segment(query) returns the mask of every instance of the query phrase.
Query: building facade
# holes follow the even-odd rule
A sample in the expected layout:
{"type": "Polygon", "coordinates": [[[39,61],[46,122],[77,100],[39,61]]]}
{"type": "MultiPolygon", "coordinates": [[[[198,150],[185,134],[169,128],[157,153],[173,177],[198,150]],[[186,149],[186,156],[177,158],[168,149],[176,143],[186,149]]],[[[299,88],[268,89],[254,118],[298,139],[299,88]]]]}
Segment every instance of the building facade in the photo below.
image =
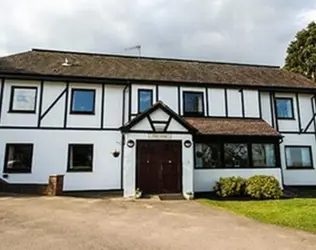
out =
{"type": "Polygon", "coordinates": [[[316,85],[308,79],[273,66],[265,66],[151,58],[140,58],[61,51],[33,50],[28,52],[0,58],[0,160],[3,172],[0,178],[11,184],[46,184],[50,175],[59,174],[64,175],[64,191],[108,190],[122,190],[125,196],[133,196],[137,187],[147,193],[179,193],[211,191],[215,183],[220,177],[237,176],[249,177],[256,174],[273,175],[284,185],[316,186],[316,172],[314,165],[316,150],[315,96],[316,85]]]}

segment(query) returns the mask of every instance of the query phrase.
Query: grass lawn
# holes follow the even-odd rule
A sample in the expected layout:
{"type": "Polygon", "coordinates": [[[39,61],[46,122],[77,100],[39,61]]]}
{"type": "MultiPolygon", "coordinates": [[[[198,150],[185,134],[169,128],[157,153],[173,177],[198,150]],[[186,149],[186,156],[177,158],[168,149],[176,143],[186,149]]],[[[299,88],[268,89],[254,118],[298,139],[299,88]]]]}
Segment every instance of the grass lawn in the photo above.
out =
{"type": "Polygon", "coordinates": [[[222,201],[206,199],[197,199],[201,203],[228,210],[262,222],[300,229],[316,233],[316,198],[295,198],[291,199],[274,200],[260,201],[222,201]]]}

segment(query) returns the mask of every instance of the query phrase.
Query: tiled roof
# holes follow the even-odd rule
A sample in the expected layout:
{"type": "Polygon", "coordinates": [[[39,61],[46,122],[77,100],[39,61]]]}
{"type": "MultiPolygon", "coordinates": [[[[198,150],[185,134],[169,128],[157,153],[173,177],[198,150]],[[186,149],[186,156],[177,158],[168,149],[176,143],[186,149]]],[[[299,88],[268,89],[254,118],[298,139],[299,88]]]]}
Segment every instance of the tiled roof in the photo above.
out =
{"type": "Polygon", "coordinates": [[[282,136],[278,132],[267,123],[261,119],[254,119],[232,118],[185,118],[185,120],[198,130],[200,134],[217,135],[245,136],[282,136]]]}
{"type": "Polygon", "coordinates": [[[188,83],[196,85],[200,84],[233,85],[249,86],[294,88],[311,89],[316,89],[316,85],[310,80],[300,75],[282,70],[278,67],[228,63],[209,62],[199,61],[140,57],[142,58],[124,56],[60,51],[42,50],[34,50],[22,53],[0,58],[0,74],[19,74],[46,75],[64,77],[79,77],[108,79],[161,81],[161,83],[169,84],[173,82],[188,83]],[[71,66],[62,66],[66,58],[71,66]]]}

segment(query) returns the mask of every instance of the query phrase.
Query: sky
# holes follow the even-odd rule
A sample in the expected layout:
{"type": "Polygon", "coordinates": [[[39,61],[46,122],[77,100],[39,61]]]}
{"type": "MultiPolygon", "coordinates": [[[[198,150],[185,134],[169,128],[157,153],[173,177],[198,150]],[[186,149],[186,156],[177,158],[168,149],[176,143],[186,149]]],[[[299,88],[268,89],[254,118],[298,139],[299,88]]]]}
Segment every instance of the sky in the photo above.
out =
{"type": "Polygon", "coordinates": [[[294,39],[296,32],[303,28],[311,21],[316,19],[316,0],[310,0],[53,0],[0,0],[0,56],[26,51],[35,48],[40,48],[122,54],[137,55],[137,50],[124,50],[140,43],[142,56],[165,57],[262,64],[283,65],[287,47],[290,41],[294,39]]]}

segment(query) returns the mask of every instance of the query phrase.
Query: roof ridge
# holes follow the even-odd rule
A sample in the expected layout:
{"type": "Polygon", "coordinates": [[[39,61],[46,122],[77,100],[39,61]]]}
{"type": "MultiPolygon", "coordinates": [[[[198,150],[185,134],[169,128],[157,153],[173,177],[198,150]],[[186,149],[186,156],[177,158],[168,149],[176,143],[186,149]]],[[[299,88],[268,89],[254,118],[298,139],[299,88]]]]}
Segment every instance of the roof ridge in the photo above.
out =
{"type": "Polygon", "coordinates": [[[63,53],[67,54],[68,53],[80,55],[95,56],[103,56],[114,57],[131,59],[148,60],[155,60],[159,61],[160,60],[169,61],[184,62],[199,63],[214,64],[225,65],[240,66],[244,66],[251,67],[280,69],[280,66],[272,65],[257,64],[245,63],[226,62],[214,61],[187,59],[176,58],[154,57],[140,56],[142,57],[118,54],[96,53],[94,52],[72,51],[64,50],[44,49],[36,48],[32,48],[32,51],[37,52],[59,53],[63,53]]]}

